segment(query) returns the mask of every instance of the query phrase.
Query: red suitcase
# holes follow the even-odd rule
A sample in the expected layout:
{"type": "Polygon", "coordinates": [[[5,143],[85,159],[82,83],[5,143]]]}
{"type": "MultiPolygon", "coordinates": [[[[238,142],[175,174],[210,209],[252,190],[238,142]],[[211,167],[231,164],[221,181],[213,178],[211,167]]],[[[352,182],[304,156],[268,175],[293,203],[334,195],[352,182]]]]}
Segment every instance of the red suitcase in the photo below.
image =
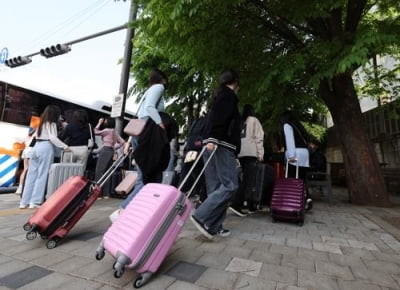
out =
{"type": "Polygon", "coordinates": [[[270,164],[269,165],[273,167],[274,172],[274,176],[275,180],[280,179],[285,177],[285,172],[283,164],[279,162],[273,162],[271,161],[266,163],[270,164]]]}
{"type": "Polygon", "coordinates": [[[305,191],[304,182],[302,179],[298,179],[298,166],[296,166],[296,178],[287,178],[288,170],[288,162],[286,168],[285,178],[280,179],[276,179],[272,195],[270,210],[273,222],[280,220],[290,221],[297,222],[301,226],[303,225],[305,216],[305,191]]]}
{"type": "Polygon", "coordinates": [[[55,248],[60,240],[65,237],[68,233],[97,199],[101,191],[101,187],[124,160],[127,155],[121,155],[98,181],[94,182],[82,176],[73,176],[68,179],[36,210],[23,227],[27,231],[26,238],[30,240],[36,239],[38,232],[42,239],[47,239],[46,247],[49,249],[55,248]]]}

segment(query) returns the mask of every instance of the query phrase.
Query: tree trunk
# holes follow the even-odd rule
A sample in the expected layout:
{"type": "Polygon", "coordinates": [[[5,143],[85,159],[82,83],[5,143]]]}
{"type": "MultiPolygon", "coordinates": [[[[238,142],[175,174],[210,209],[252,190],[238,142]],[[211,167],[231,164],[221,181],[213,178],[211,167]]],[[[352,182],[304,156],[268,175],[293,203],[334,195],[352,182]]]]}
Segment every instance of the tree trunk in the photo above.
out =
{"type": "Polygon", "coordinates": [[[320,95],[325,102],[332,116],[342,151],[350,199],[351,203],[362,205],[368,205],[386,207],[390,206],[389,198],[381,169],[374,149],[365,129],[360,106],[354,86],[354,84],[350,73],[346,73],[337,76],[330,80],[322,81],[320,85],[320,95]]]}

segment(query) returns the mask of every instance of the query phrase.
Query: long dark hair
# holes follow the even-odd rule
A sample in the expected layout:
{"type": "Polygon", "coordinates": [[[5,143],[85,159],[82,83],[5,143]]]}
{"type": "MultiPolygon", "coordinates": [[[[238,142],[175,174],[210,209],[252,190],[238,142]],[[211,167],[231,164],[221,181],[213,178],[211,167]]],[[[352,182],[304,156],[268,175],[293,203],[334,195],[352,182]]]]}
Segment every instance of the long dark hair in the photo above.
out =
{"type": "Polygon", "coordinates": [[[80,128],[86,127],[88,123],[88,115],[86,111],[87,110],[78,109],[80,110],[75,110],[73,114],[72,121],[72,122],[80,128]]]}
{"type": "Polygon", "coordinates": [[[254,107],[250,104],[245,104],[243,108],[242,114],[241,119],[242,117],[242,122],[245,122],[249,116],[255,116],[254,107]]]}
{"type": "Polygon", "coordinates": [[[150,73],[149,80],[149,84],[150,86],[156,84],[162,84],[165,80],[165,87],[168,83],[168,79],[165,73],[162,71],[158,69],[153,69],[150,73]]]}
{"type": "Polygon", "coordinates": [[[53,123],[57,123],[61,114],[61,111],[59,107],[55,105],[48,105],[45,109],[41,115],[40,119],[40,123],[38,129],[38,136],[40,136],[42,131],[43,124],[47,123],[45,122],[53,123]]]}
{"type": "Polygon", "coordinates": [[[110,117],[107,117],[104,122],[104,124],[103,122],[104,128],[114,129],[116,124],[115,121],[115,119],[110,117]]]}
{"type": "Polygon", "coordinates": [[[293,127],[295,127],[294,129],[296,132],[296,127],[300,132],[301,135],[307,143],[308,142],[311,138],[310,134],[308,133],[300,121],[295,116],[293,112],[289,110],[288,110],[284,112],[283,112],[280,117],[281,124],[283,125],[286,123],[287,123],[293,127]]]}

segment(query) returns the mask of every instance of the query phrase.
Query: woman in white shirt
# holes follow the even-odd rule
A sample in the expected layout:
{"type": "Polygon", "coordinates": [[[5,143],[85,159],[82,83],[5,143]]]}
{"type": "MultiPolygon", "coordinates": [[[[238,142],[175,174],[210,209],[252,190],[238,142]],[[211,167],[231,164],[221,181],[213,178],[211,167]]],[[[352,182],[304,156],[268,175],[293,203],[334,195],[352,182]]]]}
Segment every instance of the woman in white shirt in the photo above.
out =
{"type": "MultiPolygon", "coordinates": [[[[283,127],[285,143],[285,157],[289,164],[288,169],[288,177],[296,177],[296,162],[299,167],[298,176],[301,180],[302,178],[305,182],[307,172],[309,167],[309,156],[308,143],[311,138],[303,126],[298,119],[296,119],[291,111],[286,111],[281,114],[281,123],[283,127]]],[[[312,206],[312,200],[307,189],[306,190],[306,210],[311,210],[312,206]]]]}
{"type": "Polygon", "coordinates": [[[296,119],[291,111],[286,111],[281,114],[281,123],[283,127],[284,134],[285,148],[285,156],[289,163],[289,171],[288,173],[289,177],[295,177],[296,167],[296,162],[299,167],[299,178],[305,180],[306,173],[309,166],[309,154],[307,140],[310,140],[309,135],[301,123],[296,119]]]}
{"type": "Polygon", "coordinates": [[[36,142],[30,153],[30,161],[28,173],[26,177],[25,184],[19,208],[38,208],[43,202],[47,183],[48,173],[54,158],[54,146],[64,149],[64,151],[70,151],[67,145],[60,140],[57,136],[57,122],[61,112],[58,106],[52,105],[48,105],[41,116],[41,120],[35,136],[36,138],[36,142]]]}

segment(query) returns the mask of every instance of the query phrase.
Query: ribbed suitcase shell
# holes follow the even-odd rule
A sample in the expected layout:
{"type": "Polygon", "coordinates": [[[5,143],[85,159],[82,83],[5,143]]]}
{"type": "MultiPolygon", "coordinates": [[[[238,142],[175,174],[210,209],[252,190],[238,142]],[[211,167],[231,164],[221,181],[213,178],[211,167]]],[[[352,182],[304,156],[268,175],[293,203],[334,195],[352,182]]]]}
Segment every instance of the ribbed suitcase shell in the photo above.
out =
{"type": "Polygon", "coordinates": [[[67,234],[86,211],[96,200],[101,190],[99,186],[93,184],[86,178],[82,176],[73,176],[68,179],[48,198],[44,204],[37,209],[28,221],[28,224],[36,230],[40,235],[49,239],[61,239],[67,234]]]}
{"type": "Polygon", "coordinates": [[[303,180],[294,178],[283,178],[275,181],[275,183],[271,201],[271,205],[270,210],[273,220],[282,220],[298,222],[300,226],[304,223],[305,209],[304,184],[303,180]]]}
{"type": "Polygon", "coordinates": [[[74,176],[83,175],[84,168],[83,164],[69,163],[55,163],[50,166],[48,181],[47,186],[47,198],[51,196],[61,184],[63,184],[69,177],[74,176]]]}
{"type": "Polygon", "coordinates": [[[120,215],[107,231],[104,236],[102,244],[105,250],[118,260],[116,263],[121,263],[121,268],[126,267],[135,269],[139,273],[150,272],[155,273],[179,234],[191,211],[192,207],[191,203],[186,196],[173,186],[162,184],[149,183],[143,187],[134,199],[120,215]]]}

